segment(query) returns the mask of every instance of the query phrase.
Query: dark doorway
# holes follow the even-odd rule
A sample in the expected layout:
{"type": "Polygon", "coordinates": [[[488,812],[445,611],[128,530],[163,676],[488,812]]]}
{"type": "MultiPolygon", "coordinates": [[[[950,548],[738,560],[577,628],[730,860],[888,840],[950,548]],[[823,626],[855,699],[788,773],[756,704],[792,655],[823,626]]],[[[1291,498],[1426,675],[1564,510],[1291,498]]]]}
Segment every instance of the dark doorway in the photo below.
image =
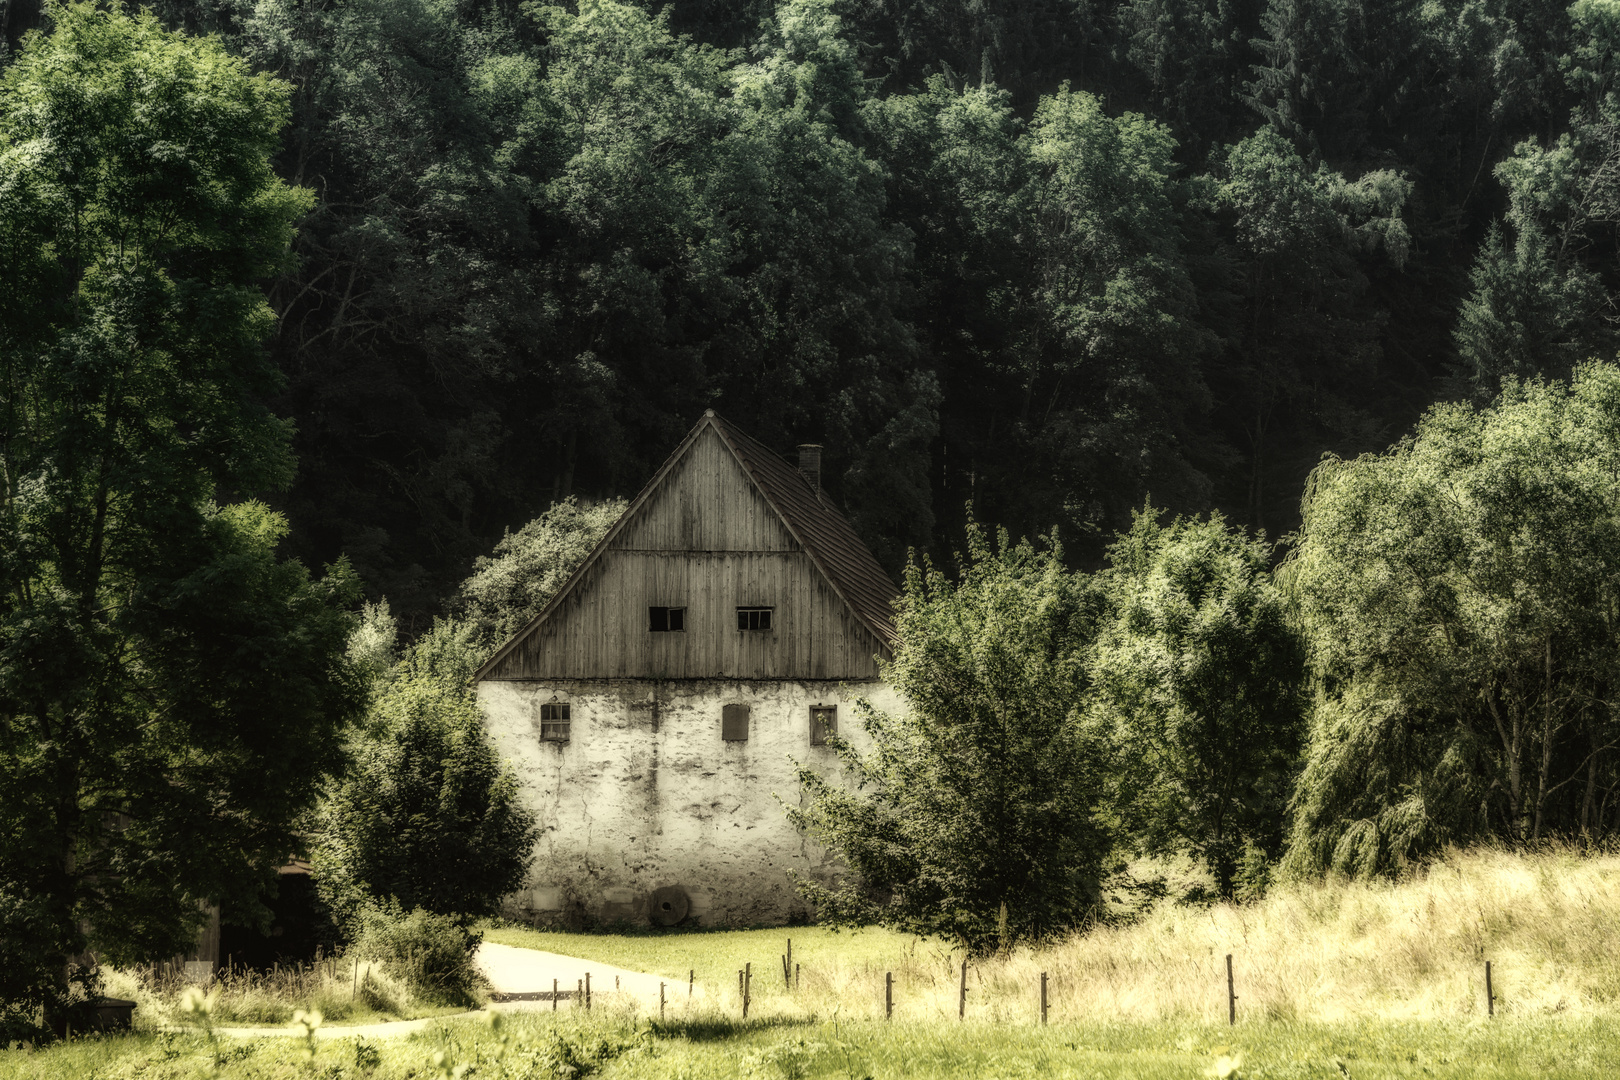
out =
{"type": "Polygon", "coordinates": [[[301,867],[286,868],[279,874],[277,895],[265,900],[272,913],[269,933],[261,933],[255,928],[231,924],[229,910],[222,915],[220,958],[236,967],[266,970],[277,964],[284,966],[313,962],[319,949],[322,954],[330,954],[343,938],[329,910],[319,897],[310,874],[301,867]]]}

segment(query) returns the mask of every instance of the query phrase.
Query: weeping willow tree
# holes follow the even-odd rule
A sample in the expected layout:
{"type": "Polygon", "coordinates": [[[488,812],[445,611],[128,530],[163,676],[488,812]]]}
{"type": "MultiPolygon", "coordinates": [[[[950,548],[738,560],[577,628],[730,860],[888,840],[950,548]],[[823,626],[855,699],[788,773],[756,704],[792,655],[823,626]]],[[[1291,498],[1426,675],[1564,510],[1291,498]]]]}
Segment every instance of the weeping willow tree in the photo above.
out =
{"type": "Polygon", "coordinates": [[[1427,414],[1415,435],[1384,454],[1326,462],[1315,471],[1305,497],[1299,542],[1279,576],[1293,592],[1309,643],[1316,704],[1304,770],[1296,791],[1289,863],[1298,872],[1372,873],[1395,868],[1445,844],[1491,839],[1523,844],[1559,836],[1612,834],[1620,825],[1619,729],[1613,708],[1620,665],[1620,369],[1590,363],[1569,382],[1510,382],[1493,407],[1441,406],[1427,414]]]}

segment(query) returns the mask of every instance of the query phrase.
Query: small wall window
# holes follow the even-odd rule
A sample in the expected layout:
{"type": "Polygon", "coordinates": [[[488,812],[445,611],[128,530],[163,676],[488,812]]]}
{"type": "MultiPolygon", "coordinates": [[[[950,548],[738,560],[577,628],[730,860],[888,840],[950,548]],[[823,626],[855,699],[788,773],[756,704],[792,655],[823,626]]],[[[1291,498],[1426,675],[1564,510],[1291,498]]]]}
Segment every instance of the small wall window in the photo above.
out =
{"type": "Polygon", "coordinates": [[[683,632],[685,628],[685,607],[670,607],[654,606],[649,608],[649,632],[683,632]]]}
{"type": "Polygon", "coordinates": [[[743,704],[728,704],[723,706],[722,715],[722,737],[724,741],[733,742],[747,741],[750,716],[750,706],[743,704]]]}
{"type": "Polygon", "coordinates": [[[773,609],[768,607],[738,607],[736,611],[737,617],[737,629],[742,632],[753,631],[770,631],[772,627],[772,621],[773,609]]]}
{"type": "Polygon", "coordinates": [[[566,742],[570,740],[571,728],[571,705],[567,703],[543,703],[541,707],[541,737],[542,741],[566,742]]]}
{"type": "Polygon", "coordinates": [[[810,745],[827,745],[828,737],[837,733],[837,707],[816,705],[810,708],[810,745]]]}

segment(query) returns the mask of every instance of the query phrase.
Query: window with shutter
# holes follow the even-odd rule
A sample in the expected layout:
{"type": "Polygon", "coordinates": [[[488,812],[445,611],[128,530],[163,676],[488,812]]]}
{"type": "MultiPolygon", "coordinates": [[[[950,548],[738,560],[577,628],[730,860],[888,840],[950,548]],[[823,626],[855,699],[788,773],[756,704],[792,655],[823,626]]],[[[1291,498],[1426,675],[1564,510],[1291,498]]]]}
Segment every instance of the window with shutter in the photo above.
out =
{"type": "Polygon", "coordinates": [[[827,745],[828,735],[837,734],[837,707],[816,705],[810,708],[810,745],[827,745]]]}

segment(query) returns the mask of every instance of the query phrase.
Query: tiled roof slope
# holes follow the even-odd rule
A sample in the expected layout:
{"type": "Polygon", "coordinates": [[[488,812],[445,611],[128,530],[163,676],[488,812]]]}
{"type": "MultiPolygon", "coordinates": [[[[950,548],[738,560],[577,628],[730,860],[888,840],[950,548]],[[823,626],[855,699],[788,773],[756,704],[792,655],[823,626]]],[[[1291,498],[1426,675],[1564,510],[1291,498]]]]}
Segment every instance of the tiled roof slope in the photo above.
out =
{"type": "Polygon", "coordinates": [[[761,490],[808,549],[810,555],[859,618],[886,644],[892,644],[895,635],[893,602],[898,595],[898,589],[844,517],[811,484],[805,474],[713,412],[707,414],[761,490]]]}

